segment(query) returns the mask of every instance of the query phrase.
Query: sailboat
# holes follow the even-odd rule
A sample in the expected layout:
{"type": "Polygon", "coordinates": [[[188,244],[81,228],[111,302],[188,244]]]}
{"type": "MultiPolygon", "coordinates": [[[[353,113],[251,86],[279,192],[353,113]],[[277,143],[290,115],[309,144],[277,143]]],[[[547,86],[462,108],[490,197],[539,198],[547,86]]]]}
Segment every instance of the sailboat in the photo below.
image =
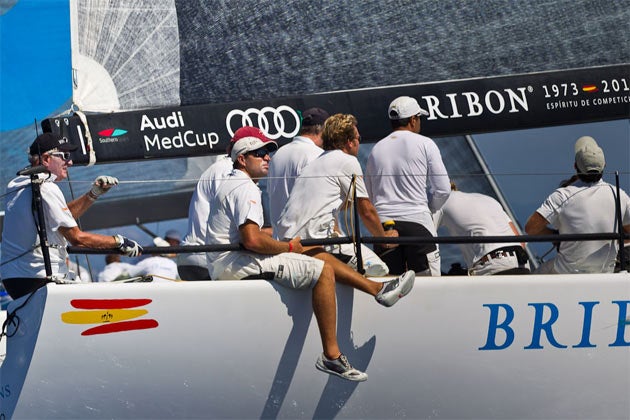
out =
{"type": "MultiPolygon", "coordinates": [[[[308,293],[287,290],[267,281],[213,282],[142,282],[68,285],[52,284],[13,302],[7,307],[6,352],[0,368],[0,418],[627,418],[630,413],[630,326],[630,273],[624,272],[575,275],[417,278],[413,292],[391,308],[380,308],[371,297],[338,285],[338,338],[352,362],[371,376],[364,384],[351,383],[316,372],[314,365],[320,346],[308,293]]],[[[560,2],[506,6],[498,1],[460,7],[449,2],[389,6],[379,2],[317,6],[273,1],[208,5],[171,0],[127,2],[70,1],[73,74],[73,113],[45,119],[42,129],[62,134],[79,147],[72,160],[88,167],[104,163],[178,159],[221,154],[235,129],[252,122],[282,143],[294,136],[301,110],[316,105],[357,115],[365,141],[374,143],[388,132],[381,108],[401,93],[416,97],[430,110],[426,135],[455,138],[470,149],[467,133],[628,118],[628,63],[623,48],[584,51],[573,42],[588,32],[593,45],[627,45],[628,8],[621,2],[560,2]],[[562,26],[542,37],[540,15],[569,19],[591,7],[599,13],[575,35],[562,26]],[[571,53],[558,58],[546,49],[550,41],[571,53]],[[495,46],[483,44],[484,36],[497,40],[496,31],[502,35],[495,46]],[[528,30],[508,30],[518,21],[528,30]],[[412,62],[401,52],[414,51],[412,62]],[[497,56],[506,60],[497,68],[497,56]]],[[[155,219],[185,214],[190,187],[136,198],[123,195],[95,207],[92,228],[134,222],[140,207],[155,219]]],[[[484,166],[473,158],[465,169],[475,174],[484,166]]],[[[483,172],[481,187],[500,196],[483,172]]]]}

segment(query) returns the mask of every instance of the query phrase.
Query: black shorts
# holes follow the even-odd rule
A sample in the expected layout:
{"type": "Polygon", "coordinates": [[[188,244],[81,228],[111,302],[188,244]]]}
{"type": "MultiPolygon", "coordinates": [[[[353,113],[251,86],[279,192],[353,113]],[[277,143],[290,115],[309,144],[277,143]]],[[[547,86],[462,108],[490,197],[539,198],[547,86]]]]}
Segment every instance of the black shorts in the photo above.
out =
{"type": "MultiPolygon", "coordinates": [[[[377,254],[388,266],[390,274],[399,275],[408,270],[412,270],[418,273],[428,270],[429,266],[427,255],[437,249],[435,243],[428,243],[424,244],[402,245],[392,249],[386,249],[376,244],[374,249],[377,254]]],[[[398,232],[400,237],[434,237],[427,228],[420,224],[411,222],[394,220],[395,224],[395,228],[398,232]]]]}

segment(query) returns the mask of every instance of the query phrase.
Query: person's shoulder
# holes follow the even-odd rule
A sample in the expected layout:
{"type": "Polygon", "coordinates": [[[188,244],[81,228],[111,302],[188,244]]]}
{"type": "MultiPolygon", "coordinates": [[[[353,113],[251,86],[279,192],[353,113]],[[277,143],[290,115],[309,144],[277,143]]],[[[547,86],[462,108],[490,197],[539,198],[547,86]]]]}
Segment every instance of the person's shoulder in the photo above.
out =
{"type": "Polygon", "coordinates": [[[232,170],[233,164],[232,160],[226,155],[222,155],[205,170],[202,174],[201,178],[207,178],[217,173],[222,172],[228,172],[232,170]]]}

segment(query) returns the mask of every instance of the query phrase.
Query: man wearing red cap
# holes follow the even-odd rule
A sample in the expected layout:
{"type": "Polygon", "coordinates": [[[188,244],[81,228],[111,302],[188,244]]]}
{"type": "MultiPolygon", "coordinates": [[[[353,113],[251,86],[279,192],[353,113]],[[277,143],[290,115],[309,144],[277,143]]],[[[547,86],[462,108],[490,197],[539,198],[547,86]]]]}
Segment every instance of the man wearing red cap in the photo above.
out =
{"type": "Polygon", "coordinates": [[[408,293],[413,282],[397,279],[384,283],[371,281],[355,272],[319,247],[303,247],[298,236],[286,241],[275,240],[266,232],[261,229],[264,221],[260,190],[256,182],[267,175],[271,158],[270,153],[277,149],[277,144],[269,139],[259,130],[246,127],[249,135],[243,136],[239,129],[235,135],[238,139],[234,144],[230,154],[235,167],[229,176],[218,184],[214,194],[209,200],[210,208],[206,240],[208,244],[233,244],[240,243],[244,250],[207,253],[208,268],[213,279],[232,280],[265,278],[276,282],[285,287],[295,289],[312,289],[313,310],[319,326],[323,350],[315,365],[319,370],[353,381],[365,381],[368,375],[354,368],[340,351],[336,336],[336,309],[335,276],[337,271],[354,273],[355,277],[348,275],[346,283],[376,297],[382,305],[391,306],[401,297],[408,293]]]}
{"type": "Polygon", "coordinates": [[[33,202],[30,176],[20,175],[9,183],[7,190],[7,200],[2,237],[2,261],[0,267],[0,274],[5,288],[12,298],[16,299],[33,291],[51,281],[66,282],[74,280],[74,274],[68,268],[66,264],[67,253],[66,248],[68,244],[93,248],[117,249],[123,254],[129,256],[138,256],[143,249],[135,242],[120,235],[108,236],[84,232],[78,227],[75,219],[79,217],[103,194],[119,182],[116,178],[108,176],[99,176],[86,194],[69,203],[66,202],[60,189],[55,183],[67,179],[68,169],[72,165],[71,152],[77,149],[76,145],[70,145],[66,139],[50,133],[44,133],[36,138],[29,150],[29,159],[32,169],[41,166],[41,172],[32,175],[42,181],[40,187],[52,273],[52,278],[46,277],[46,269],[38,235],[37,216],[33,210],[33,202]]]}

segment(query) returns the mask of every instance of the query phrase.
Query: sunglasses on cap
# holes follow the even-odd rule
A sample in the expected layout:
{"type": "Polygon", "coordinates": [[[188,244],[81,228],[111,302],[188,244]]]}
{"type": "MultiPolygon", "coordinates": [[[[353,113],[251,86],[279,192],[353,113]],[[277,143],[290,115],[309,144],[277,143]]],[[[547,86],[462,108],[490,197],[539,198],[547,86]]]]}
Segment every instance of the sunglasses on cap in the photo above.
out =
{"type": "Polygon", "coordinates": [[[263,158],[268,155],[270,155],[270,154],[269,150],[265,147],[263,147],[256,150],[248,152],[248,154],[252,155],[258,158],[263,158]]]}
{"type": "Polygon", "coordinates": [[[57,157],[65,161],[69,161],[71,159],[70,156],[70,152],[63,152],[57,151],[59,152],[55,152],[49,153],[49,155],[57,157]]]}

